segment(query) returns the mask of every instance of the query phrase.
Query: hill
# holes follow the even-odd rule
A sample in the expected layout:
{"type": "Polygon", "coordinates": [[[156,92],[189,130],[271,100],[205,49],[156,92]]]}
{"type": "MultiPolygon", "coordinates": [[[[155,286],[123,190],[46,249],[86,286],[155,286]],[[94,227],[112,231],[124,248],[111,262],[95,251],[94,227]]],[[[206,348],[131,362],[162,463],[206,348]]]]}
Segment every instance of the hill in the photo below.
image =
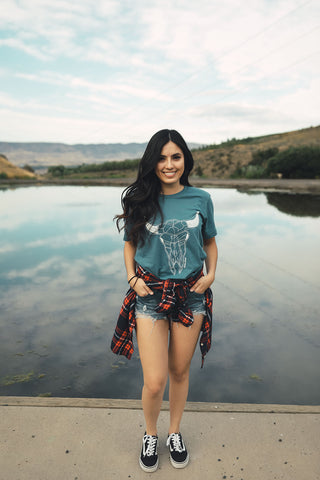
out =
{"type": "Polygon", "coordinates": [[[8,160],[5,156],[0,154],[0,178],[32,178],[36,178],[35,174],[26,170],[15,166],[10,162],[8,160]]]}
{"type": "Polygon", "coordinates": [[[219,145],[213,145],[192,151],[195,163],[194,172],[200,176],[204,176],[208,178],[230,178],[238,170],[246,166],[252,161],[254,154],[276,148],[280,152],[286,150],[290,147],[313,146],[320,147],[320,126],[295,131],[259,137],[247,138],[238,140],[233,139],[219,145]]]}
{"type": "MultiPolygon", "coordinates": [[[[14,164],[21,165],[28,164],[33,168],[38,170],[47,168],[54,165],[76,166],[84,164],[101,163],[108,161],[118,161],[128,159],[140,158],[145,150],[147,143],[132,143],[124,144],[120,143],[100,144],[83,144],[71,145],[60,143],[22,143],[0,142],[0,153],[6,155],[14,164]]],[[[199,144],[190,144],[191,147],[199,147],[199,144]]]]}
{"type": "Polygon", "coordinates": [[[146,144],[133,143],[127,144],[113,144],[71,145],[60,143],[18,143],[0,142],[0,152],[8,157],[13,163],[18,165],[27,164],[36,169],[45,169],[52,165],[62,164],[68,166],[74,166],[83,164],[98,163],[110,160],[120,160],[139,157],[145,149],[146,144]]]}

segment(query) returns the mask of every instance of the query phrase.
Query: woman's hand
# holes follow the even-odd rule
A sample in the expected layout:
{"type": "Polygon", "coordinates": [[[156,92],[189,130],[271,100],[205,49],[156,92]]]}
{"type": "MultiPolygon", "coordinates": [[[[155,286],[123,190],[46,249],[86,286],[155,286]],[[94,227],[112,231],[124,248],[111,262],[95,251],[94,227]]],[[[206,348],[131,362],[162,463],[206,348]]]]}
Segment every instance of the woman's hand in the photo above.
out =
{"type": "Polygon", "coordinates": [[[136,292],[138,296],[143,297],[147,296],[148,295],[153,295],[154,292],[147,286],[143,279],[134,277],[130,283],[131,288],[136,292]]]}
{"type": "Polygon", "coordinates": [[[131,241],[125,241],[124,250],[124,257],[126,269],[127,270],[128,282],[130,286],[137,294],[139,296],[143,297],[149,295],[153,295],[153,291],[149,288],[141,278],[137,277],[136,272],[136,264],[134,259],[136,251],[136,248],[131,241]]]}
{"type": "Polygon", "coordinates": [[[189,291],[202,294],[211,286],[215,279],[215,274],[217,262],[218,252],[215,237],[211,237],[213,238],[207,239],[204,243],[204,249],[207,255],[206,262],[205,260],[207,274],[201,277],[192,287],[189,291]]]}
{"type": "Polygon", "coordinates": [[[191,287],[190,292],[194,292],[200,294],[202,294],[210,287],[214,280],[214,278],[211,274],[211,276],[207,275],[204,275],[191,287]]]}

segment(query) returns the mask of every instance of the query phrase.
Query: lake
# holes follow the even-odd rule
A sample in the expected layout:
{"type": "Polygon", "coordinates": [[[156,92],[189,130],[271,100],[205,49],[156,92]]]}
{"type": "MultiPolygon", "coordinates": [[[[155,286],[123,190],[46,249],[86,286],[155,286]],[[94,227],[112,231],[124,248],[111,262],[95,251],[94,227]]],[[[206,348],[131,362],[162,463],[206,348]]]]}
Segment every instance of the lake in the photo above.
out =
{"type": "MultiPolygon", "coordinates": [[[[134,357],[129,361],[110,352],[110,344],[122,300],[127,289],[126,275],[122,254],[123,242],[115,227],[113,216],[120,211],[121,187],[45,187],[0,189],[0,395],[124,398],[138,399],[141,395],[142,375],[136,343],[134,357]]],[[[207,188],[214,201],[219,259],[216,280],[213,287],[214,301],[213,345],[202,370],[200,350],[198,346],[191,365],[189,401],[257,403],[302,404],[316,405],[320,403],[320,196],[287,194],[274,192],[240,192],[236,190],[207,188]]]]}

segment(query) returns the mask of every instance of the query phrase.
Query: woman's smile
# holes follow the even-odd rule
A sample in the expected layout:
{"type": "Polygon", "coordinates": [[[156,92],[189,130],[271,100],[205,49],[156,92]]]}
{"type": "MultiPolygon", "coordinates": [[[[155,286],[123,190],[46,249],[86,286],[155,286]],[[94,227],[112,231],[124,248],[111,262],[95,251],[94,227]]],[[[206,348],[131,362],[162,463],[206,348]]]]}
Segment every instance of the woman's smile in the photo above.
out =
{"type": "Polygon", "coordinates": [[[165,171],[163,172],[166,176],[171,178],[172,177],[177,173],[176,169],[175,171],[169,171],[171,172],[165,171]]]}
{"type": "Polygon", "coordinates": [[[175,193],[181,189],[180,179],[183,175],[185,166],[184,161],[184,155],[181,149],[174,143],[170,140],[162,149],[160,159],[156,165],[155,172],[160,181],[162,185],[162,190],[164,194],[165,190],[169,193],[175,193]]]}

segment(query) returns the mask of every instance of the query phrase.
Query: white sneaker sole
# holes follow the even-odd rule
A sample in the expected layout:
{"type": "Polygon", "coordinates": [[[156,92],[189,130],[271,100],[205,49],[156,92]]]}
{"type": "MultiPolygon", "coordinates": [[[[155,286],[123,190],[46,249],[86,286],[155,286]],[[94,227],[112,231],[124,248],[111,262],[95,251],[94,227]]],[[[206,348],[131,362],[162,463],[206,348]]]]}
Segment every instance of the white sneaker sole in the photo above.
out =
{"type": "Polygon", "coordinates": [[[189,458],[189,453],[188,453],[186,458],[184,462],[175,462],[172,458],[170,454],[170,461],[173,467],[179,469],[185,468],[188,465],[190,457],[189,458]]]}
{"type": "Polygon", "coordinates": [[[159,462],[159,458],[157,461],[155,465],[150,467],[145,466],[141,460],[140,456],[139,459],[139,464],[141,468],[144,472],[151,473],[155,472],[158,468],[159,462]]]}

